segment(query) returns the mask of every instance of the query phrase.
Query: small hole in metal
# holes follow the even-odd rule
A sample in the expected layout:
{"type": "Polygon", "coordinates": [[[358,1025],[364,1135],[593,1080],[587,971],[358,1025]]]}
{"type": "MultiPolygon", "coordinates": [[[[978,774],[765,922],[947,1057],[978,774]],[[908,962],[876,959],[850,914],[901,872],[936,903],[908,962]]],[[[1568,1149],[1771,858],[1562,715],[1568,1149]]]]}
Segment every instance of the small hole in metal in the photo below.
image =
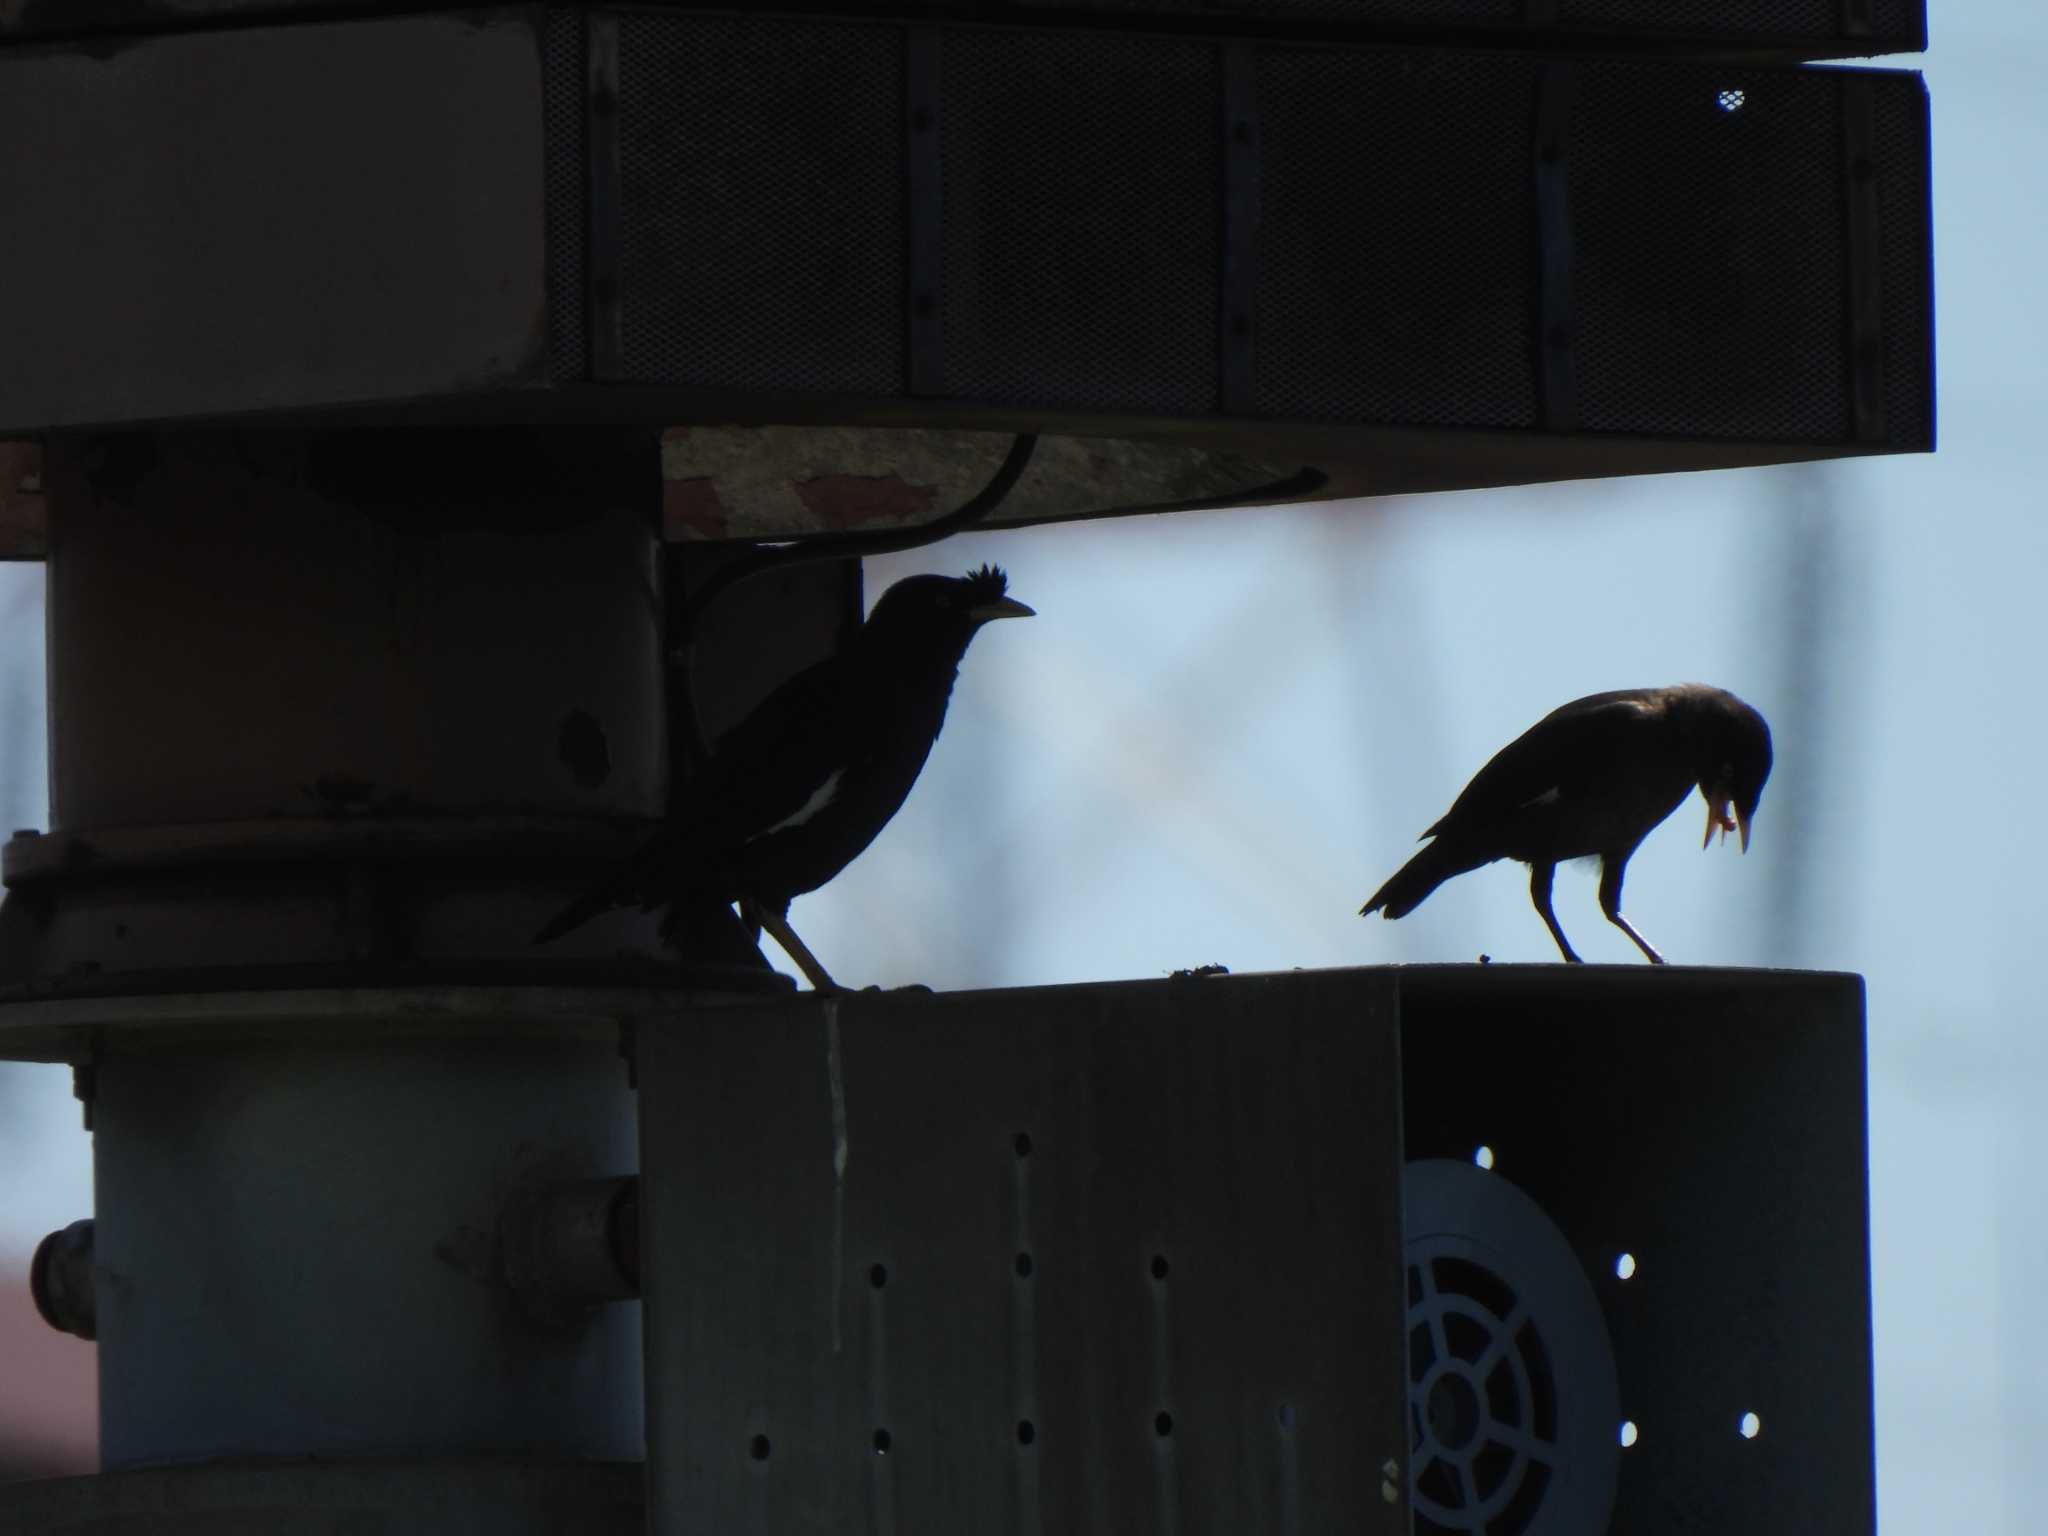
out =
{"type": "Polygon", "coordinates": [[[869,1280],[872,1288],[879,1290],[885,1287],[888,1281],[888,1273],[884,1264],[876,1263],[871,1268],[869,1272],[869,1280]]]}
{"type": "Polygon", "coordinates": [[[1155,1254],[1152,1258],[1150,1264],[1150,1273],[1155,1280],[1164,1280],[1170,1272],[1170,1263],[1163,1254],[1155,1254]]]}
{"type": "Polygon", "coordinates": [[[1034,1424],[1028,1419],[1019,1421],[1016,1428],[1016,1437],[1019,1444],[1029,1446],[1035,1441],[1036,1433],[1034,1424]]]}
{"type": "Polygon", "coordinates": [[[1033,1272],[1034,1264],[1032,1256],[1027,1252],[1021,1252],[1016,1255],[1014,1267],[1019,1278],[1029,1278],[1033,1272]]]}
{"type": "Polygon", "coordinates": [[[1731,88],[1719,91],[1716,99],[1718,108],[1725,113],[1732,113],[1740,110],[1746,104],[1746,94],[1742,89],[1731,88]]]}
{"type": "Polygon", "coordinates": [[[1743,1413],[1738,1424],[1738,1430],[1743,1439],[1754,1439],[1760,1434],[1761,1422],[1759,1415],[1752,1411],[1743,1413]]]}
{"type": "Polygon", "coordinates": [[[1032,1149],[1032,1140],[1028,1133],[1020,1132],[1014,1137],[1013,1144],[1015,1155],[1020,1159],[1030,1157],[1032,1149]]]}
{"type": "Polygon", "coordinates": [[[873,1447],[877,1454],[887,1454],[891,1448],[892,1440],[890,1432],[885,1428],[877,1428],[874,1432],[872,1439],[873,1447]]]}
{"type": "Polygon", "coordinates": [[[1618,1279],[1627,1281],[1635,1275],[1637,1266],[1634,1257],[1631,1253],[1624,1251],[1615,1259],[1614,1272],[1618,1279]]]}
{"type": "Polygon", "coordinates": [[[1170,1413],[1161,1410],[1155,1417],[1154,1425],[1156,1434],[1162,1438],[1171,1436],[1174,1425],[1173,1419],[1170,1413]]]}
{"type": "Polygon", "coordinates": [[[1639,1436],[1638,1427],[1633,1420],[1623,1420],[1619,1427],[1619,1444],[1625,1448],[1633,1447],[1637,1443],[1639,1436]]]}
{"type": "Polygon", "coordinates": [[[1495,1165],[1495,1155],[1493,1149],[1488,1145],[1482,1144],[1475,1149],[1472,1155],[1472,1159],[1475,1165],[1484,1170],[1492,1170],[1495,1165]]]}
{"type": "Polygon", "coordinates": [[[771,1444],[767,1436],[757,1434],[752,1439],[749,1446],[749,1454],[754,1461],[764,1461],[769,1458],[771,1451],[771,1444]]]}

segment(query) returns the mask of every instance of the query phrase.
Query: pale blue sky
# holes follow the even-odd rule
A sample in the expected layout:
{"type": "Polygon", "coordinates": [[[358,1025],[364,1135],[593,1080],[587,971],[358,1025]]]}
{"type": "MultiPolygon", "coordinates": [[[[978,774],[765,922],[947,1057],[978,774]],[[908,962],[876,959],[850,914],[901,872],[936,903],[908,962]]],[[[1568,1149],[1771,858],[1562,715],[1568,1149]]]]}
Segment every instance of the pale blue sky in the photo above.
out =
{"type": "MultiPolygon", "coordinates": [[[[1734,688],[1772,719],[1778,756],[1750,855],[1698,849],[1704,813],[1695,799],[1650,839],[1630,867],[1627,911],[1672,959],[1713,964],[1789,964],[1861,971],[1869,978],[1873,1210],[1882,1529],[2031,1534],[2048,1502],[2048,1415],[2034,1386],[2048,1363],[2038,1279],[2048,1268],[2048,1217],[2031,1141],[2048,1075],[2048,1041],[2032,965],[2044,918],[2048,530],[2041,506],[2048,14],[2035,0],[1936,0],[1933,53],[1921,61],[1934,97],[1942,451],[1937,456],[1232,514],[1201,514],[989,535],[875,565],[871,592],[903,572],[1000,561],[1040,618],[985,632],[969,655],[952,718],[913,801],[868,856],[791,915],[843,981],[972,986],[1145,976],[1215,960],[1241,970],[1424,960],[1554,960],[1517,865],[1454,881],[1399,924],[1352,915],[1488,754],[1560,701],[1603,688],[1699,679],[1734,688]],[[1790,616],[1819,600],[1804,677],[1787,655],[1790,616]]],[[[0,1146],[11,1172],[0,1232],[18,1248],[89,1209],[88,1148],[63,1071],[18,1068],[0,1146]]],[[[35,693],[41,662],[38,567],[0,570],[0,711],[35,693]]],[[[1633,963],[1635,951],[1597,916],[1590,877],[1562,872],[1558,915],[1588,959],[1633,963]]],[[[45,821],[39,742],[13,737],[0,757],[0,809],[12,827],[45,821]]]]}

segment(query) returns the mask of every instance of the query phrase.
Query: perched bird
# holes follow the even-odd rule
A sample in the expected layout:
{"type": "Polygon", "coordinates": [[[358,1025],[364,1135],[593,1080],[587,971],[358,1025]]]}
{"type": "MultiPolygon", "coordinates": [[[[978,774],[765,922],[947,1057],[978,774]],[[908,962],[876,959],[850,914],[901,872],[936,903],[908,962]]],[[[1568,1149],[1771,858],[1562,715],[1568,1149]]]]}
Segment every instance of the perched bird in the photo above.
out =
{"type": "Polygon", "coordinates": [[[1554,868],[1562,860],[1597,855],[1603,863],[1598,895],[1602,911],[1655,964],[1663,959],[1620,912],[1625,865],[1645,836],[1676,809],[1696,783],[1708,802],[1705,847],[1717,831],[1737,831],[1746,853],[1752,820],[1773,762],[1769,728],[1759,712],[1723,689],[1697,684],[1594,694],[1558,708],[1494,756],[1466,787],[1447,814],[1422,834],[1431,840],[1361,908],[1361,917],[1380,909],[1389,920],[1405,916],[1447,879],[1506,857],[1531,865],[1530,897],[1567,962],[1578,963],[1550,903],[1554,868]]]}
{"type": "Polygon", "coordinates": [[[989,620],[1033,616],[1033,609],[1007,596],[1007,577],[985,565],[963,577],[915,575],[889,587],[847,646],[784,682],[718,742],[672,806],[666,827],[617,874],[564,910],[537,934],[535,944],[554,940],[606,909],[667,907],[662,934],[669,938],[685,913],[739,901],[771,932],[821,990],[833,983],[788,927],[785,915],[791,899],[825,885],[867,848],[904,802],[939,734],[961,661],[976,632],[989,620]]]}

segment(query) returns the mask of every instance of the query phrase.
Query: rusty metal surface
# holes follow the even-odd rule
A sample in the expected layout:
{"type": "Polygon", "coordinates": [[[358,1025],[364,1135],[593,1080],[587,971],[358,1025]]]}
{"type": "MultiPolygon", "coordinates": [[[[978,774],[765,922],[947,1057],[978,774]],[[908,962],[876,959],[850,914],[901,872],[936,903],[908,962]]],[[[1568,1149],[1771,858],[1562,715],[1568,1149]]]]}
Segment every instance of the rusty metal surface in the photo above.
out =
{"type": "Polygon", "coordinates": [[[678,1019],[639,1032],[652,1531],[892,1531],[1406,1533],[1406,1503],[1382,1494],[1383,1463],[1405,1456],[1400,1270],[1398,1068],[1389,973],[1351,972],[933,996],[867,995],[678,1019]]]}
{"type": "Polygon", "coordinates": [[[557,427],[546,431],[131,433],[63,441],[46,464],[52,536],[48,581],[51,818],[53,830],[255,819],[482,814],[660,815],[667,790],[659,703],[663,681],[655,516],[659,466],[652,434],[557,427]]]}
{"type": "Polygon", "coordinates": [[[1491,1148],[1494,1172],[1535,1197],[1572,1242],[1603,1303],[1620,1377],[1621,1412],[1639,1431],[1622,1456],[1612,1536],[1741,1531],[1760,1536],[1867,1536],[1875,1528],[1863,1006],[1860,978],[1833,974],[1630,967],[1417,967],[1400,971],[1407,1155],[1470,1158],[1481,1144],[1491,1148]],[[1744,1413],[1759,1415],[1755,1439],[1739,1433],[1744,1413]],[[1634,1260],[1630,1279],[1615,1272],[1621,1253],[1634,1260]]]}
{"type": "MultiPolygon", "coordinates": [[[[785,537],[812,533],[897,528],[928,522],[970,498],[986,484],[1012,445],[1010,433],[929,429],[786,427],[672,427],[663,437],[664,529],[670,540],[785,537]]],[[[1320,476],[1296,485],[1304,467],[1299,461],[1257,459],[1186,443],[1043,435],[1023,476],[988,520],[991,525],[1026,524],[1114,511],[1290,499],[1321,489],[1320,476]]]]}

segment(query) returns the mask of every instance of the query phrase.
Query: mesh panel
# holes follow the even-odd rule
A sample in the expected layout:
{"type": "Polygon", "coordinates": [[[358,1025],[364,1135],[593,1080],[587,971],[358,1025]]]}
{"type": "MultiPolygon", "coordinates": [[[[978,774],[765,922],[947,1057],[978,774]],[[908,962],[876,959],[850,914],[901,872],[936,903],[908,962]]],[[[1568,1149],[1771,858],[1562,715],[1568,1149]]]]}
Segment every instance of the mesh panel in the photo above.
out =
{"type": "Polygon", "coordinates": [[[1217,397],[1216,325],[1220,248],[1217,54],[1207,45],[1109,34],[947,33],[941,58],[945,231],[944,325],[947,393],[979,400],[1171,412],[1207,412],[1217,397]]]}
{"type": "Polygon", "coordinates": [[[587,377],[585,290],[586,172],[585,168],[583,19],[580,11],[554,9],[546,14],[543,36],[543,116],[546,136],[545,193],[547,254],[545,271],[550,331],[550,373],[557,383],[587,377]]]}
{"type": "Polygon", "coordinates": [[[900,392],[904,374],[904,294],[901,33],[895,28],[627,12],[620,16],[621,375],[630,380],[810,391],[900,392]]]}
{"type": "MultiPolygon", "coordinates": [[[[1621,37],[1687,35],[1761,47],[1833,40],[1857,41],[1846,32],[1842,0],[1557,0],[1555,19],[1564,26],[1603,31],[1621,37]]],[[[1529,23],[1528,0],[1017,0],[1027,8],[1205,16],[1294,17],[1404,28],[1479,26],[1518,29],[1529,23]]],[[[1922,0],[1873,0],[1871,46],[1876,52],[1913,44],[1921,28],[1922,0]]]]}
{"type": "Polygon", "coordinates": [[[1558,20],[1564,24],[1697,34],[1750,34],[1761,38],[1826,37],[1842,35],[1842,0],[1654,0],[1558,0],[1558,20]]]}
{"type": "Polygon", "coordinates": [[[1829,73],[1708,71],[1699,68],[1601,65],[1583,69],[1568,155],[1576,259],[1577,351],[1582,423],[1591,430],[1803,441],[1841,440],[1851,432],[1844,345],[1847,309],[1838,93],[1829,73]],[[1742,92],[1734,110],[1722,109],[1723,92],[1742,92]]]}
{"type": "Polygon", "coordinates": [[[1265,145],[1258,302],[1254,333],[1254,399],[1258,413],[1310,419],[1506,426],[1533,424],[1537,415],[1530,342],[1534,302],[1529,127],[1533,67],[1510,57],[1327,53],[1269,49],[1259,61],[1259,102],[1265,145]]]}
{"type": "Polygon", "coordinates": [[[1882,237],[1880,276],[1886,349],[1884,373],[1887,439],[1902,446],[1932,446],[1935,428],[1927,127],[1925,98],[1915,80],[1881,80],[1877,83],[1874,144],[1882,237]]]}

